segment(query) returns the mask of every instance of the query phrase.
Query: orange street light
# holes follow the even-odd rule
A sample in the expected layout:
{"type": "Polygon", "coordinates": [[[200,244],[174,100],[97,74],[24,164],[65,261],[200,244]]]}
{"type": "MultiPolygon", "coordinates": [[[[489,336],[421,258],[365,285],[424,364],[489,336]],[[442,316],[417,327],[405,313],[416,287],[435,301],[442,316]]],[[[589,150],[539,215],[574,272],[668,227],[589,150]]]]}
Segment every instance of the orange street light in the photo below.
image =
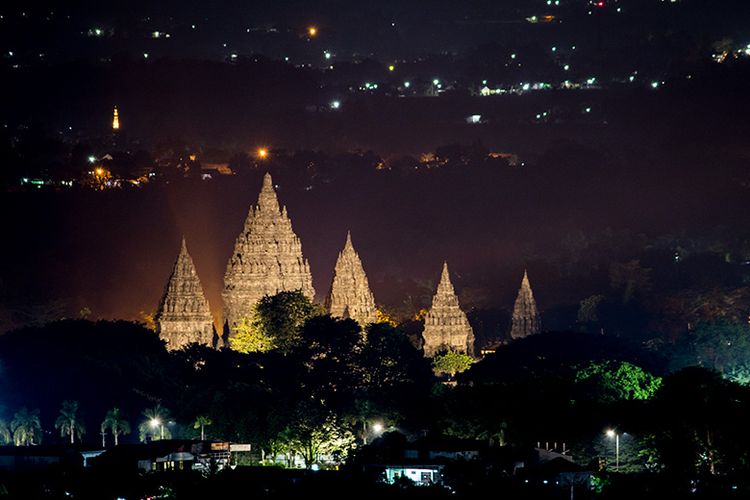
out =
{"type": "Polygon", "coordinates": [[[268,149],[264,147],[260,148],[259,148],[257,152],[257,156],[261,159],[266,159],[268,156],[268,149]]]}
{"type": "Polygon", "coordinates": [[[314,37],[317,35],[318,29],[314,26],[309,26],[307,32],[308,30],[308,34],[310,37],[314,37]]]}

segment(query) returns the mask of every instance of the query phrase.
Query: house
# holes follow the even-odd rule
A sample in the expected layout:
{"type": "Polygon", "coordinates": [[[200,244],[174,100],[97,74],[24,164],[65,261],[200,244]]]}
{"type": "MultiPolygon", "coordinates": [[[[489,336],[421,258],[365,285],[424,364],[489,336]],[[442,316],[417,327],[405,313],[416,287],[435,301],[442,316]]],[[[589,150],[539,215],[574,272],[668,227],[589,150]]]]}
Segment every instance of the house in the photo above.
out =
{"type": "Polygon", "coordinates": [[[483,441],[453,438],[441,436],[439,437],[427,437],[416,440],[404,449],[404,458],[412,460],[422,460],[442,462],[476,460],[487,447],[487,443],[483,441]]]}
{"type": "Polygon", "coordinates": [[[383,481],[389,484],[394,484],[403,478],[407,479],[419,486],[427,486],[441,484],[443,483],[442,471],[445,466],[440,464],[417,464],[411,465],[381,465],[384,474],[383,481]]]}
{"type": "Polygon", "coordinates": [[[216,442],[180,440],[162,440],[141,444],[131,444],[119,445],[90,460],[93,467],[126,470],[135,470],[143,472],[194,470],[219,470],[229,465],[230,461],[230,444],[226,442],[216,442]]]}
{"type": "Polygon", "coordinates": [[[428,436],[409,442],[404,435],[393,431],[374,441],[360,457],[362,470],[374,474],[383,482],[395,484],[405,480],[418,486],[445,485],[444,468],[450,465],[476,463],[487,447],[487,442],[438,436],[428,436]]]}

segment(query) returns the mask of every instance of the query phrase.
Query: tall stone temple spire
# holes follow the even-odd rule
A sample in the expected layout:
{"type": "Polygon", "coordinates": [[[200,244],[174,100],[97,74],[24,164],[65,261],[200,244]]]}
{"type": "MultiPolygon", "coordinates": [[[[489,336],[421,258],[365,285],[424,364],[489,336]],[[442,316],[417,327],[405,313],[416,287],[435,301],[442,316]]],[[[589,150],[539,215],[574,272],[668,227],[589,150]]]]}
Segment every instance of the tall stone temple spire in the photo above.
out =
{"type": "Polygon", "coordinates": [[[525,269],[520,289],[514,305],[511,330],[510,334],[513,339],[523,338],[527,336],[539,333],[541,330],[541,318],[537,308],[526,270],[525,269]]]}
{"type": "Polygon", "coordinates": [[[183,237],[180,252],[174,266],[163,297],[160,303],[156,318],[160,338],[166,341],[168,349],[177,349],[191,342],[212,345],[215,331],[213,319],[192,259],[187,250],[185,239],[183,237]]]}
{"type": "Polygon", "coordinates": [[[363,326],[377,321],[377,313],[373,294],[370,289],[367,277],[364,271],[362,263],[352,244],[350,233],[348,231],[345,246],[339,254],[334,271],[333,279],[329,293],[325,301],[326,308],[331,315],[340,317],[353,319],[363,326]]]}
{"type": "Polygon", "coordinates": [[[312,278],[308,262],[303,256],[301,242],[294,232],[285,207],[280,207],[270,174],[266,172],[256,207],[251,207],[243,228],[236,241],[233,253],[228,263],[225,275],[222,295],[224,304],[224,320],[231,336],[233,327],[241,322],[241,318],[250,316],[253,307],[262,297],[284,291],[300,290],[312,300],[315,294],[312,283],[312,278]]]}
{"type": "Polygon", "coordinates": [[[474,335],[465,313],[461,309],[449,275],[447,261],[443,267],[441,279],[433,299],[431,308],[425,317],[423,336],[424,340],[424,355],[428,357],[435,356],[441,349],[447,349],[461,353],[465,353],[473,356],[474,342],[474,335]]]}

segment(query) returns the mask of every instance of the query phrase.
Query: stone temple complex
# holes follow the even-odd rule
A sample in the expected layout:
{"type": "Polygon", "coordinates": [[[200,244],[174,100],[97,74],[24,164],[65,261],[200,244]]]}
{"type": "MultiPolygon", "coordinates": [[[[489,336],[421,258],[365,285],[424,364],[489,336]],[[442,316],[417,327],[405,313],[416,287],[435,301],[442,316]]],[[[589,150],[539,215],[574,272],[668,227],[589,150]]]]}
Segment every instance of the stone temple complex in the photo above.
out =
{"type": "Polygon", "coordinates": [[[512,339],[517,339],[540,333],[541,329],[541,320],[526,271],[525,270],[520,289],[514,305],[510,335],[512,339]]]}
{"type": "Polygon", "coordinates": [[[340,317],[353,319],[363,326],[377,321],[377,312],[373,294],[370,289],[368,281],[360,258],[352,244],[350,233],[347,233],[346,243],[337,260],[330,290],[324,305],[331,315],[340,317]]]}
{"type": "Polygon", "coordinates": [[[243,317],[249,317],[255,304],[266,295],[274,295],[282,291],[300,290],[312,300],[315,294],[309,265],[302,253],[301,242],[294,232],[285,207],[280,208],[270,174],[266,173],[256,207],[251,207],[242,231],[236,241],[233,253],[228,263],[224,279],[224,288],[222,294],[224,305],[224,317],[226,334],[231,337],[233,327],[240,323],[243,317]]]}
{"type": "Polygon", "coordinates": [[[180,252],[174,266],[156,316],[157,327],[160,338],[166,341],[168,349],[177,349],[191,342],[212,345],[215,333],[214,322],[192,259],[187,250],[186,244],[183,237],[180,252]]]}
{"type": "Polygon", "coordinates": [[[434,295],[431,308],[425,317],[423,336],[424,340],[424,355],[428,357],[434,356],[445,349],[474,356],[474,335],[465,313],[461,309],[457,297],[450,279],[447,263],[444,263],[440,282],[434,295]]]}
{"type": "MultiPolygon", "coordinates": [[[[224,321],[220,342],[230,340],[236,326],[252,315],[254,306],[266,295],[271,296],[283,291],[300,291],[312,301],[315,295],[309,263],[303,256],[301,241],[294,232],[285,207],[280,207],[270,174],[266,172],[256,206],[251,207],[226,268],[222,293],[224,321]]],[[[217,333],[205,294],[183,238],[180,252],[156,314],[157,330],[169,349],[177,349],[191,342],[213,345],[217,333]]],[[[433,357],[445,349],[474,356],[474,334],[466,315],[461,309],[445,262],[431,308],[424,318],[423,343],[424,356],[433,357]]],[[[378,316],[374,298],[361,260],[353,246],[351,236],[348,232],[345,244],[338,256],[329,292],[325,300],[325,307],[332,316],[355,319],[362,327],[377,322],[378,316]]],[[[541,320],[526,271],[514,305],[510,335],[512,339],[520,339],[541,332],[541,320]]]]}

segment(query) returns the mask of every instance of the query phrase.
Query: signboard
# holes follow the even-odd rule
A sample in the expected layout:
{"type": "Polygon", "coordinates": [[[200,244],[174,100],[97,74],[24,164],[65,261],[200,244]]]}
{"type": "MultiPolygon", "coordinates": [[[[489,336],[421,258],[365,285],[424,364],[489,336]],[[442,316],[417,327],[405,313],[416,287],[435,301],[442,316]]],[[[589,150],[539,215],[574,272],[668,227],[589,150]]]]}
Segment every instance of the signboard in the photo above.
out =
{"type": "Polygon", "coordinates": [[[230,451],[233,452],[250,452],[251,450],[251,444],[233,443],[230,446],[230,451]]]}

